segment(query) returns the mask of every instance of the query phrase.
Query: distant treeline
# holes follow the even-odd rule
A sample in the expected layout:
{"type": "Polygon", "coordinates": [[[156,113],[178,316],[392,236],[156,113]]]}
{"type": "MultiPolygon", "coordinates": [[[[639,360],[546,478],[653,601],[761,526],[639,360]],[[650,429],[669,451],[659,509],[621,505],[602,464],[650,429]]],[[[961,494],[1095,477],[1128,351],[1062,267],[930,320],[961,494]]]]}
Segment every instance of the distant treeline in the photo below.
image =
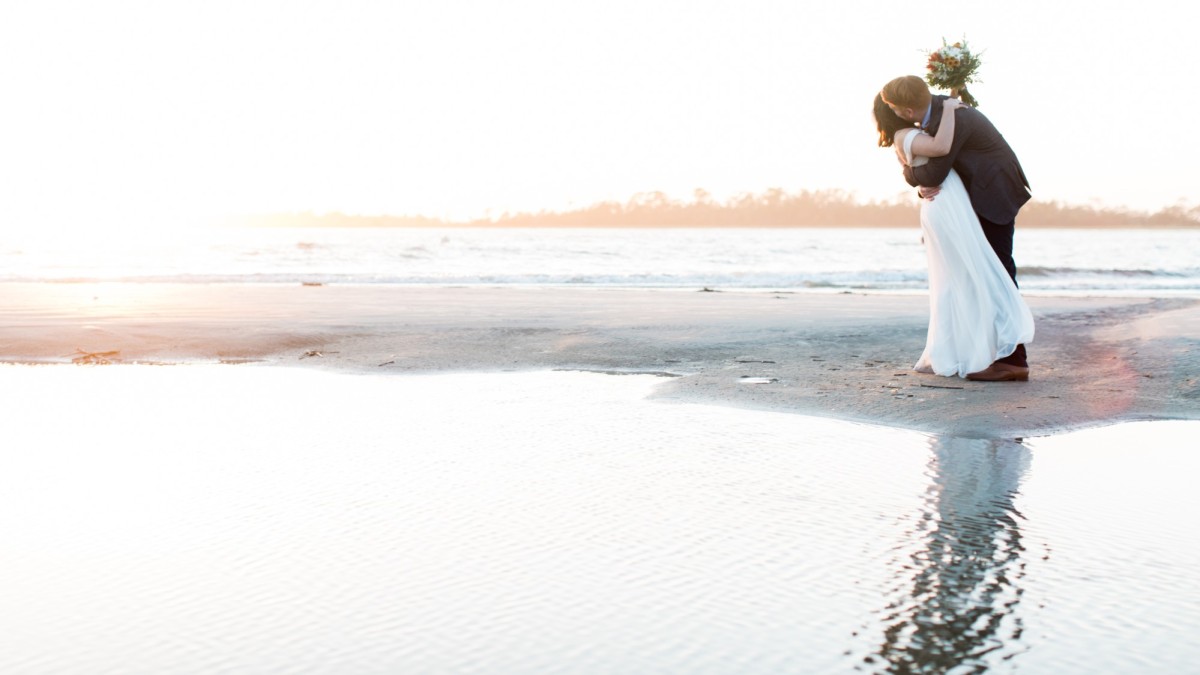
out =
{"type": "MultiPolygon", "coordinates": [[[[419,216],[371,216],[303,213],[267,215],[238,219],[237,224],[260,226],[323,227],[605,227],[916,227],[919,201],[913,196],[899,196],[891,200],[861,202],[841,190],[802,191],[794,194],[775,187],[759,194],[744,194],[720,203],[703,190],[697,190],[690,201],[673,200],[660,192],[641,193],[624,203],[608,201],[573,210],[506,213],[497,217],[464,221],[455,221],[419,216]]],[[[1026,205],[1019,214],[1017,226],[1057,228],[1161,228],[1200,227],[1200,207],[1171,206],[1155,213],[1034,201],[1026,205]]]]}

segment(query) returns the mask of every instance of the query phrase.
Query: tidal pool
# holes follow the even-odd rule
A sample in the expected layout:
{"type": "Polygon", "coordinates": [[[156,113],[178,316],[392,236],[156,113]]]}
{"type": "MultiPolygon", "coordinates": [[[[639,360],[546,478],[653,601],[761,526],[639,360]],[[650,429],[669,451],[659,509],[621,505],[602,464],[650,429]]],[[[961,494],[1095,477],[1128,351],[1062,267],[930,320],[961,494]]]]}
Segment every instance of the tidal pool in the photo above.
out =
{"type": "Polygon", "coordinates": [[[3,549],[0,673],[461,673],[1098,672],[1184,672],[1200,663],[1194,627],[1200,624],[1200,546],[1192,532],[1200,511],[1193,421],[1126,424],[1045,438],[998,441],[951,438],[787,414],[645,400],[658,378],[558,372],[364,376],[270,366],[0,366],[0,413],[7,424],[0,452],[0,533],[3,549]]]}

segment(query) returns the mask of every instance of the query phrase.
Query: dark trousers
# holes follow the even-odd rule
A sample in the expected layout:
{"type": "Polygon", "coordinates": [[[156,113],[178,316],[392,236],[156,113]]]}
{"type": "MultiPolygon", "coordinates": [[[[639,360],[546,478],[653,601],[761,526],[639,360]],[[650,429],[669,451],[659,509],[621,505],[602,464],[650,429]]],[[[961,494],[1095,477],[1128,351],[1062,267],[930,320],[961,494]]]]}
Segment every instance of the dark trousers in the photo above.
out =
{"type": "MultiPolygon", "coordinates": [[[[1016,286],[1016,266],[1012,256],[1015,221],[1010,221],[1006,223],[994,223],[980,218],[982,228],[988,242],[1016,286]]],[[[1025,346],[1021,343],[1012,355],[998,360],[998,362],[1023,367],[1028,367],[1027,357],[1025,346]]]]}
{"type": "Polygon", "coordinates": [[[1017,285],[1016,274],[1016,266],[1012,256],[1015,227],[1015,221],[1010,221],[1006,223],[994,223],[980,218],[981,225],[986,238],[995,253],[1015,285],[1017,285]]]}

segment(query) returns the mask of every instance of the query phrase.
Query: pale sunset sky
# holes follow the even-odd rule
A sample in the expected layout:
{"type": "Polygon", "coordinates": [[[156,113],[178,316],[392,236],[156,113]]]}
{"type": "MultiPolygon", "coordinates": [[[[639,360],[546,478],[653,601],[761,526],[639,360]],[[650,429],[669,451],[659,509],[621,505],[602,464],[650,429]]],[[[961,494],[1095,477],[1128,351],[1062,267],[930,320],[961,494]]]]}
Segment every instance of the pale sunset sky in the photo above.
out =
{"type": "Polygon", "coordinates": [[[1188,3],[1031,0],[943,3],[658,0],[364,1],[303,0],[34,2],[0,0],[0,227],[12,231],[171,228],[226,214],[309,211],[470,218],[516,210],[563,209],[655,190],[685,200],[701,187],[718,199],[769,189],[842,189],[862,199],[892,197],[907,190],[893,155],[876,147],[870,106],[873,95],[892,76],[923,73],[927,50],[964,37],[983,55],[982,80],[971,91],[1017,152],[1040,200],[1152,210],[1180,203],[1200,205],[1199,51],[1188,3]]]}

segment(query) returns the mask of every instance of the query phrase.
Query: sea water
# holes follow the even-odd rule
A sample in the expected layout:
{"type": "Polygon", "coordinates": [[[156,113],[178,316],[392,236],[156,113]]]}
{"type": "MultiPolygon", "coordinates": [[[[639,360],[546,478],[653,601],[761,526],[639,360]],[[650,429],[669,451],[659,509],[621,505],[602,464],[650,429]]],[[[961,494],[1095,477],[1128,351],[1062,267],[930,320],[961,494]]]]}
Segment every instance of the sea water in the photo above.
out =
{"type": "MultiPolygon", "coordinates": [[[[720,288],[836,292],[846,290],[920,293],[927,289],[926,256],[915,220],[912,228],[692,229],[287,228],[170,230],[119,239],[99,231],[73,237],[0,234],[0,282],[95,281],[229,283],[367,283],[483,285],[517,284],[657,288],[720,288]]],[[[1200,295],[1200,230],[1051,230],[1017,228],[1014,247],[1020,282],[1025,294],[1114,295],[1200,295]]]]}
{"type": "Polygon", "coordinates": [[[1194,422],[1127,424],[1045,438],[990,440],[952,438],[788,414],[646,400],[659,378],[558,372],[369,376],[258,366],[0,366],[5,441],[0,447],[0,527],[3,549],[0,673],[457,673],[1102,672],[1185,672],[1199,663],[1200,590],[1192,581],[1200,556],[1193,525],[1200,514],[1194,422]]]}

